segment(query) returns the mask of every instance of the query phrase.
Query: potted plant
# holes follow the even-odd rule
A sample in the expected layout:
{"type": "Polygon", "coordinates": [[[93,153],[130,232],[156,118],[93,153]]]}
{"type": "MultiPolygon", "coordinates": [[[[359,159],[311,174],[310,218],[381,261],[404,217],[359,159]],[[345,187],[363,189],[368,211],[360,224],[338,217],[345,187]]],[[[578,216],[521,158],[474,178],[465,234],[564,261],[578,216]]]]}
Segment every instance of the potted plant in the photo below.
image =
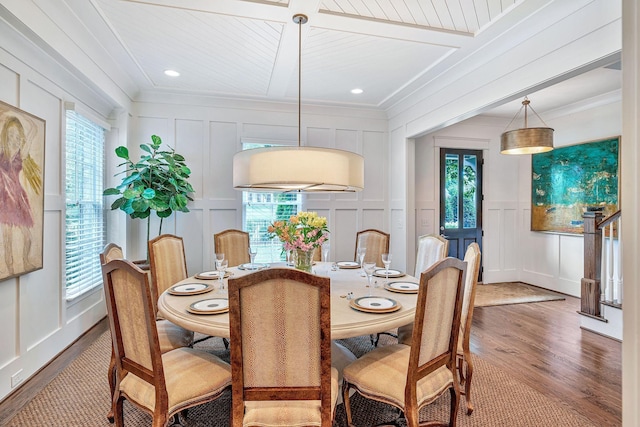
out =
{"type": "MultiPolygon", "coordinates": [[[[125,161],[117,167],[124,166],[125,170],[114,175],[126,174],[118,187],[105,189],[103,195],[108,196],[115,195],[119,196],[111,205],[112,210],[120,209],[129,215],[133,219],[147,219],[147,242],[150,237],[151,214],[154,210],[160,219],[158,235],[162,234],[162,225],[163,219],[169,217],[174,211],[189,212],[187,206],[188,200],[193,200],[189,194],[194,192],[192,185],[187,181],[192,171],[185,165],[185,158],[170,147],[166,150],[159,150],[162,143],[161,137],[152,134],[150,143],[144,143],[139,146],[143,153],[137,163],[130,159],[128,149],[122,145],[115,149],[116,155],[125,161]]],[[[149,261],[148,248],[147,250],[147,265],[149,261]]]]}

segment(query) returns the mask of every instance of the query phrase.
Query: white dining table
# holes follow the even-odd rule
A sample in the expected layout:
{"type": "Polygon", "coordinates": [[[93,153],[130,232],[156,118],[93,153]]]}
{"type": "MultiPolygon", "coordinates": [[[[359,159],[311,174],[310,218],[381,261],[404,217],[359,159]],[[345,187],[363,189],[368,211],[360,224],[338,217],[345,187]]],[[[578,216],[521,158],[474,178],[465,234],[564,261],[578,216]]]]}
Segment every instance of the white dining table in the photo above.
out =
{"type": "MultiPolygon", "coordinates": [[[[372,295],[393,299],[401,306],[399,310],[388,313],[371,313],[359,311],[351,307],[349,293],[355,299],[369,294],[366,277],[361,277],[361,269],[344,269],[332,270],[331,263],[318,262],[314,266],[314,271],[331,278],[331,332],[332,340],[341,339],[387,331],[413,322],[415,311],[417,295],[412,294],[392,292],[384,288],[385,277],[373,277],[373,281],[379,285],[371,289],[372,295]]],[[[189,330],[213,336],[229,338],[229,313],[213,314],[194,314],[188,311],[189,306],[197,301],[214,297],[227,298],[227,279],[224,279],[224,289],[220,290],[218,280],[202,279],[192,276],[176,284],[195,283],[211,283],[214,289],[204,294],[190,295],[173,295],[167,291],[161,294],[158,301],[158,311],[162,317],[189,330]]],[[[250,270],[242,270],[237,267],[228,268],[231,277],[237,277],[254,272],[250,270]]],[[[389,282],[400,281],[419,283],[418,279],[409,275],[396,278],[389,278],[389,282]]],[[[265,268],[285,267],[285,263],[275,263],[265,268]]]]}
{"type": "MultiPolygon", "coordinates": [[[[384,288],[385,277],[372,277],[373,288],[367,287],[367,278],[361,276],[361,269],[332,269],[332,263],[317,262],[313,267],[314,272],[331,278],[331,317],[332,365],[338,369],[340,376],[344,367],[356,359],[355,355],[336,340],[388,331],[413,322],[417,299],[417,294],[392,292],[384,288]],[[372,295],[393,299],[400,305],[400,309],[389,313],[368,313],[351,308],[351,301],[364,296],[368,296],[370,289],[372,295]]],[[[167,291],[161,294],[158,301],[158,311],[162,317],[186,329],[208,335],[226,338],[230,338],[228,313],[214,314],[195,314],[187,310],[190,305],[200,300],[212,298],[227,298],[227,283],[229,278],[250,274],[253,270],[243,270],[237,267],[228,268],[229,277],[224,279],[224,289],[220,289],[219,280],[199,279],[193,276],[181,281],[176,284],[207,283],[214,285],[212,290],[206,293],[194,295],[173,295],[167,291]]],[[[409,275],[395,278],[389,278],[389,282],[399,281],[415,283],[419,283],[418,279],[409,275]]],[[[274,263],[264,268],[286,267],[286,263],[274,263]]]]}

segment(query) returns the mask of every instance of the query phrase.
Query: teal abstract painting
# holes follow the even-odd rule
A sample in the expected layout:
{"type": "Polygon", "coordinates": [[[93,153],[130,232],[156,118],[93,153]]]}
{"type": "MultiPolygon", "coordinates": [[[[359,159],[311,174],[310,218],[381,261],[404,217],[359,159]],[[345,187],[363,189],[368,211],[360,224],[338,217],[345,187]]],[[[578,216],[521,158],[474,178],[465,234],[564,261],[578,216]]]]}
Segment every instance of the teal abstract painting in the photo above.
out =
{"type": "Polygon", "coordinates": [[[597,207],[602,209],[605,217],[617,211],[619,202],[619,151],[620,137],[557,148],[549,152],[532,155],[532,197],[531,230],[579,234],[583,233],[583,221],[582,216],[588,207],[597,207]]]}

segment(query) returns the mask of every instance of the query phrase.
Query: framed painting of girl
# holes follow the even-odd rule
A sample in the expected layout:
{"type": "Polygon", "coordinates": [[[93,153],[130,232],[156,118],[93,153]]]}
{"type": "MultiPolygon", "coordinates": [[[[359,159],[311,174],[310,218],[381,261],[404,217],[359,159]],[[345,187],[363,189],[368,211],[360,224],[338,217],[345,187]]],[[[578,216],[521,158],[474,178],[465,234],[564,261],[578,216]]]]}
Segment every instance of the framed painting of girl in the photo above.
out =
{"type": "Polygon", "coordinates": [[[44,120],[10,105],[0,101],[0,280],[18,276],[43,268],[43,237],[45,126],[44,120]]]}

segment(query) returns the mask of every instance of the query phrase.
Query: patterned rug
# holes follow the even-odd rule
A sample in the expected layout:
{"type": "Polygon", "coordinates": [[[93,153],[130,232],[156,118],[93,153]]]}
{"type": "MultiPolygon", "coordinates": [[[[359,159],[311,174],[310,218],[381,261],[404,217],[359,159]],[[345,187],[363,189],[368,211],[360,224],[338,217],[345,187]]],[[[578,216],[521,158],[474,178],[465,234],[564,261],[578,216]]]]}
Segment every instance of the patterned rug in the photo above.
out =
{"type": "MultiPolygon", "coordinates": [[[[107,332],[97,340],[17,414],[7,425],[15,427],[55,426],[84,427],[111,426],[105,417],[110,403],[107,379],[107,371],[110,352],[110,338],[107,332]]],[[[486,361],[474,356],[475,367],[473,385],[475,411],[468,417],[464,411],[465,402],[463,397],[457,424],[462,427],[472,426],[485,427],[544,426],[565,427],[595,427],[592,423],[572,408],[551,399],[512,378],[486,361]]],[[[231,395],[228,393],[216,401],[189,410],[187,425],[193,427],[228,427],[231,395]]],[[[370,426],[388,422],[395,418],[396,412],[392,407],[365,399],[355,394],[351,399],[355,426],[370,426]]],[[[421,411],[421,419],[448,419],[449,396],[446,392],[441,399],[421,411]]],[[[125,402],[125,426],[130,427],[151,426],[150,417],[125,402]]],[[[369,336],[339,341],[358,356],[372,349],[369,336]]],[[[214,353],[228,360],[229,354],[218,337],[201,342],[197,347],[214,353]]],[[[346,417],[343,406],[338,405],[334,427],[346,426],[346,417]]],[[[379,346],[395,343],[395,339],[382,335],[379,346]]]]}
{"type": "Polygon", "coordinates": [[[476,290],[475,302],[474,307],[482,307],[502,305],[525,303],[559,300],[564,300],[565,296],[561,294],[534,286],[519,282],[502,282],[504,283],[484,284],[478,284],[476,290]]]}

